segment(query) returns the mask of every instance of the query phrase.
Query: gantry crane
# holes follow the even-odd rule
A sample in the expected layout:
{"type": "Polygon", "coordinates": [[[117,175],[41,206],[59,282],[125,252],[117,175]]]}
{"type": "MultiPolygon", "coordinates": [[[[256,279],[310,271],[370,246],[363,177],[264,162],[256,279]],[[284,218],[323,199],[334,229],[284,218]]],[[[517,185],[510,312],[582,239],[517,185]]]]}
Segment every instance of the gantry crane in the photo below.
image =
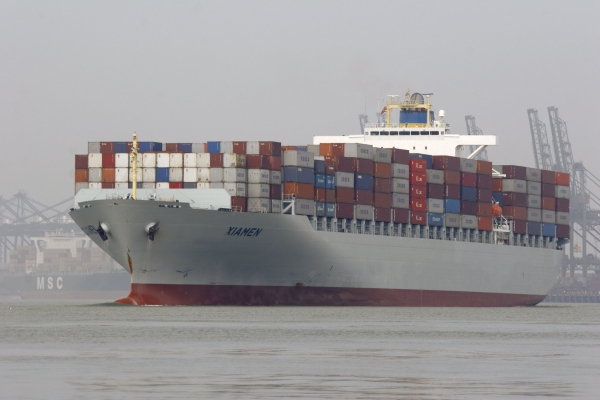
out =
{"type": "MultiPolygon", "coordinates": [[[[467,115],[469,116],[465,116],[465,119],[467,127],[467,135],[483,135],[483,131],[476,125],[475,117],[471,115],[467,115]]],[[[487,152],[485,148],[477,155],[476,159],[487,161],[488,159],[487,152]]],[[[477,150],[478,146],[470,146],[470,155],[477,150]]]]}

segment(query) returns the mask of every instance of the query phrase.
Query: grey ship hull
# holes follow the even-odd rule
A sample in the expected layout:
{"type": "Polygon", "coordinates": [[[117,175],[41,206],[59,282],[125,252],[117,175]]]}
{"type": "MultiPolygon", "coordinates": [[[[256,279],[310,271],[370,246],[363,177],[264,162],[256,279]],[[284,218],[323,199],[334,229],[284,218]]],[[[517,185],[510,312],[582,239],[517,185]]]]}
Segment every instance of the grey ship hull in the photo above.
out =
{"type": "Polygon", "coordinates": [[[315,231],[305,216],[241,213],[195,209],[184,203],[178,208],[166,207],[162,202],[122,200],[98,200],[78,204],[80,208],[71,212],[72,218],[91,238],[131,274],[131,294],[120,302],[142,305],[358,305],[381,306],[505,306],[534,305],[542,301],[552,288],[563,256],[560,251],[550,249],[359,234],[315,231]],[[103,242],[96,230],[101,221],[108,226],[108,240],[103,242]],[[161,222],[153,242],[147,237],[146,226],[161,222]]]}

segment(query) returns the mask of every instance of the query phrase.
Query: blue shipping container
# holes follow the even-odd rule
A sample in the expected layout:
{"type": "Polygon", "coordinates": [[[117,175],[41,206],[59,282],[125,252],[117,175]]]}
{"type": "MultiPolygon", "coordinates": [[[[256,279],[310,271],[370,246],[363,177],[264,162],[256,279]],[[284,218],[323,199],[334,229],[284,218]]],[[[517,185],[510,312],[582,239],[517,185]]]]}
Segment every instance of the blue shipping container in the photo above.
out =
{"type": "Polygon", "coordinates": [[[454,199],[446,199],[445,198],[444,203],[445,212],[450,213],[456,214],[460,214],[461,207],[461,203],[460,200],[454,199]]]}
{"type": "Polygon", "coordinates": [[[178,150],[179,152],[190,153],[192,152],[192,143],[179,143],[178,146],[178,150]]]}
{"type": "Polygon", "coordinates": [[[461,186],[461,198],[462,200],[471,201],[476,201],[477,199],[477,188],[464,186],[461,186]]]}
{"type": "Polygon", "coordinates": [[[154,150],[155,148],[155,142],[138,142],[138,148],[140,153],[151,152],[156,151],[158,150],[154,150]]]}
{"type": "Polygon", "coordinates": [[[335,213],[336,207],[335,203],[326,203],[326,216],[329,217],[335,217],[335,213]]]}
{"type": "Polygon", "coordinates": [[[316,188],[321,188],[326,189],[326,179],[325,175],[321,174],[315,174],[315,182],[314,184],[316,188]]]}
{"type": "Polygon", "coordinates": [[[207,144],[207,152],[210,153],[220,153],[220,141],[208,141],[207,144]]]}
{"type": "Polygon", "coordinates": [[[502,203],[503,196],[503,193],[501,192],[494,192],[492,193],[492,197],[500,206],[504,205],[502,203]]]}
{"type": "Polygon", "coordinates": [[[126,142],[114,142],[114,153],[127,153],[128,151],[129,150],[126,142]]]}
{"type": "Polygon", "coordinates": [[[306,146],[295,146],[295,150],[298,151],[302,151],[306,152],[308,151],[308,147],[306,146]]]}
{"type": "Polygon", "coordinates": [[[335,175],[326,175],[326,189],[335,189],[335,175]]]}
{"type": "Polygon", "coordinates": [[[326,216],[326,207],[325,203],[319,202],[317,202],[316,205],[316,216],[318,216],[322,217],[326,216]]]}
{"type": "Polygon", "coordinates": [[[169,168],[156,168],[156,182],[169,182],[169,168]]]}
{"type": "Polygon", "coordinates": [[[427,213],[428,215],[428,225],[431,226],[440,226],[440,227],[444,225],[444,214],[438,213],[427,213]]]}
{"type": "Polygon", "coordinates": [[[369,190],[373,190],[373,177],[372,175],[360,174],[355,174],[355,183],[354,185],[355,189],[369,190]]]}
{"type": "Polygon", "coordinates": [[[315,181],[314,174],[314,169],[310,168],[302,167],[284,167],[283,172],[283,182],[290,182],[305,183],[309,184],[314,185],[315,181]]]}
{"type": "Polygon", "coordinates": [[[325,164],[323,160],[314,160],[314,165],[315,173],[318,174],[324,174],[326,173],[325,168],[325,164]]]}
{"type": "Polygon", "coordinates": [[[159,152],[163,151],[163,143],[157,142],[153,142],[153,151],[155,152],[159,152]]]}
{"type": "Polygon", "coordinates": [[[421,159],[426,161],[427,166],[425,167],[428,169],[432,169],[433,167],[433,156],[426,154],[414,153],[410,153],[409,156],[411,158],[421,159]]]}
{"type": "Polygon", "coordinates": [[[556,225],[551,223],[543,223],[542,226],[542,236],[555,237],[556,231],[556,225]]]}

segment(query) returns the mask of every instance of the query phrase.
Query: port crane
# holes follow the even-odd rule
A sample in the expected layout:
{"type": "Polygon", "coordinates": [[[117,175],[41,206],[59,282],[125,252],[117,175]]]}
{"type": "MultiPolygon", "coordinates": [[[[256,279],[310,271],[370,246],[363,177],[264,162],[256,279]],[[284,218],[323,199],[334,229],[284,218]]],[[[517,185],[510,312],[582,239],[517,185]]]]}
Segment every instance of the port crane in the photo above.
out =
{"type": "MultiPolygon", "coordinates": [[[[483,131],[476,125],[475,117],[471,115],[466,115],[465,119],[467,127],[467,135],[483,135],[483,131]]],[[[488,161],[487,151],[488,150],[484,149],[474,158],[484,161],[488,161]]],[[[472,154],[477,150],[478,146],[470,146],[470,150],[469,153],[472,154]]]]}

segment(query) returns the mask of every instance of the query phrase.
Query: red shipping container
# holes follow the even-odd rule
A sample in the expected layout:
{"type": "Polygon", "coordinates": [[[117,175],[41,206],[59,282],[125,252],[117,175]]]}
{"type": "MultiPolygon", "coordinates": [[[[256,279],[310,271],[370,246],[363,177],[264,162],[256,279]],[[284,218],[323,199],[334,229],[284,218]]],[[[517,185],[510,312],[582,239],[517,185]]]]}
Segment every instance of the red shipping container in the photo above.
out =
{"type": "Polygon", "coordinates": [[[563,225],[559,224],[557,225],[556,226],[556,236],[559,238],[569,239],[570,237],[570,226],[568,225],[563,225]]]}
{"type": "Polygon", "coordinates": [[[222,154],[212,153],[214,154],[210,154],[210,166],[211,168],[218,167],[223,167],[223,154],[222,154]]]}
{"type": "Polygon", "coordinates": [[[508,179],[517,179],[526,180],[526,168],[521,166],[508,165],[504,165],[503,167],[502,165],[502,174],[506,175],[507,180],[508,179]]]}
{"type": "Polygon", "coordinates": [[[502,192],[503,190],[503,180],[500,178],[496,178],[492,179],[492,188],[493,192],[502,192]]]}
{"type": "MultiPolygon", "coordinates": [[[[246,167],[249,169],[270,169],[271,164],[270,156],[260,155],[246,155],[246,167]]],[[[212,155],[211,158],[212,160],[212,155]]]]}
{"type": "Polygon", "coordinates": [[[417,172],[410,172],[410,179],[409,181],[411,185],[419,185],[423,186],[426,185],[427,180],[426,179],[426,174],[425,172],[421,173],[417,172]]]}
{"type": "Polygon", "coordinates": [[[478,208],[478,204],[479,203],[470,201],[462,200],[461,203],[461,214],[468,215],[477,215],[478,208]]]}
{"type": "Polygon", "coordinates": [[[330,159],[328,161],[327,158],[324,162],[325,168],[325,174],[328,175],[335,175],[336,170],[335,169],[335,161],[330,159]]]}
{"type": "Polygon", "coordinates": [[[233,144],[233,153],[238,154],[246,154],[247,148],[247,142],[243,141],[234,141],[233,144]]]}
{"type": "Polygon", "coordinates": [[[334,164],[335,171],[353,173],[354,171],[354,159],[352,158],[340,156],[325,156],[325,161],[332,160],[334,164]]]}
{"type": "Polygon", "coordinates": [[[375,208],[374,211],[374,217],[375,221],[384,222],[391,222],[392,218],[392,212],[391,208],[375,208]]]}
{"type": "Polygon", "coordinates": [[[172,189],[182,189],[183,187],[183,182],[169,182],[169,188],[172,189]]]}
{"type": "Polygon", "coordinates": [[[475,173],[461,172],[461,186],[476,187],[477,187],[477,176],[475,173]]]}
{"type": "Polygon", "coordinates": [[[492,204],[490,203],[477,203],[477,215],[483,217],[492,217],[492,204]]]}
{"type": "Polygon", "coordinates": [[[490,189],[479,189],[478,187],[477,192],[477,201],[483,203],[489,203],[491,206],[492,198],[492,190],[490,189]]]}
{"type": "Polygon", "coordinates": [[[231,197],[231,206],[234,211],[246,212],[247,210],[247,199],[244,197],[231,197]]]}
{"type": "Polygon", "coordinates": [[[335,191],[336,193],[336,199],[337,203],[354,203],[354,189],[350,188],[336,187],[335,191]]]}
{"type": "Polygon", "coordinates": [[[102,185],[102,189],[114,189],[115,187],[115,183],[113,182],[102,182],[101,187],[102,185]]]}
{"type": "Polygon", "coordinates": [[[208,143],[203,143],[203,147],[205,149],[203,149],[204,151],[202,152],[207,153],[208,153],[208,143]]]}
{"type": "Polygon", "coordinates": [[[478,219],[478,228],[479,230],[488,231],[492,231],[492,219],[491,217],[479,216],[478,219]]]}
{"type": "Polygon", "coordinates": [[[437,170],[460,171],[460,158],[451,156],[433,156],[433,169],[437,170]]]}
{"type": "Polygon", "coordinates": [[[492,177],[491,175],[487,175],[477,174],[477,187],[483,189],[492,189],[492,177]]]}
{"type": "Polygon", "coordinates": [[[325,202],[330,203],[335,203],[336,201],[336,194],[335,189],[326,189],[325,194],[325,202]]]}
{"type": "Polygon", "coordinates": [[[102,182],[111,183],[115,182],[115,168],[103,168],[102,171],[102,182]]]}
{"type": "Polygon", "coordinates": [[[569,199],[555,199],[555,208],[557,212],[569,212],[570,210],[570,203],[569,199]]]}
{"type": "Polygon", "coordinates": [[[425,212],[417,211],[413,211],[410,213],[411,217],[411,224],[422,225],[426,225],[427,221],[427,213],[425,212]]]}
{"type": "Polygon", "coordinates": [[[427,184],[427,197],[430,198],[439,199],[443,199],[444,197],[444,185],[442,184],[427,184]]]}
{"type": "Polygon", "coordinates": [[[550,197],[554,198],[555,196],[555,185],[550,183],[542,183],[542,188],[541,195],[544,197],[550,197]]]}
{"type": "Polygon", "coordinates": [[[555,180],[553,183],[557,185],[568,186],[570,186],[570,175],[566,173],[559,172],[555,172],[555,180]]]}
{"type": "Polygon", "coordinates": [[[517,234],[526,234],[526,232],[527,222],[524,220],[520,220],[516,219],[514,220],[513,221],[513,232],[517,234]]]}
{"type": "Polygon", "coordinates": [[[506,192],[502,194],[502,206],[508,206],[527,207],[527,195],[522,193],[506,192]]]}
{"type": "Polygon", "coordinates": [[[556,176],[554,171],[546,170],[541,170],[541,179],[542,183],[545,183],[554,184],[556,176]]]}
{"type": "Polygon", "coordinates": [[[410,222],[410,213],[408,209],[393,208],[392,211],[392,219],[394,223],[401,223],[406,224],[410,222]]]}
{"type": "Polygon", "coordinates": [[[393,148],[392,151],[392,163],[401,164],[405,164],[406,166],[409,162],[410,157],[409,156],[409,151],[404,149],[393,148]]]}
{"type": "Polygon", "coordinates": [[[556,206],[555,199],[550,197],[542,197],[542,209],[547,210],[554,211],[556,210],[556,206]]]}
{"type": "Polygon", "coordinates": [[[373,203],[376,208],[384,208],[388,209],[391,208],[391,195],[387,193],[374,193],[374,201],[373,203]]]}
{"type": "Polygon", "coordinates": [[[449,170],[445,170],[444,173],[444,183],[448,185],[456,185],[460,186],[461,180],[461,176],[459,171],[449,170]]]}
{"type": "Polygon", "coordinates": [[[374,162],[371,160],[357,158],[353,158],[354,168],[354,172],[362,174],[373,175],[374,167],[374,162]]]}
{"type": "Polygon", "coordinates": [[[115,166],[115,154],[113,153],[102,153],[102,167],[105,168],[114,168],[115,166]]]}
{"type": "Polygon", "coordinates": [[[105,154],[114,153],[114,142],[101,142],[100,145],[100,153],[105,154]]]}
{"type": "Polygon", "coordinates": [[[281,189],[281,185],[273,184],[271,184],[270,187],[270,199],[274,199],[281,200],[282,196],[281,189]]]}
{"type": "Polygon", "coordinates": [[[338,203],[340,202],[336,203],[336,218],[354,219],[354,205],[351,203],[338,203]]]}
{"type": "Polygon", "coordinates": [[[76,169],[75,172],[75,182],[77,183],[84,182],[89,182],[88,169],[76,169]]]}
{"type": "Polygon", "coordinates": [[[375,164],[374,162],[374,176],[377,178],[387,178],[387,179],[391,178],[392,166],[391,164],[387,163],[380,163],[376,162],[375,164]]]}
{"type": "Polygon", "coordinates": [[[318,202],[327,202],[326,199],[326,190],[328,189],[316,188],[315,189],[315,201],[318,202]]]}
{"type": "Polygon", "coordinates": [[[283,195],[294,195],[298,198],[311,200],[314,199],[314,186],[310,184],[299,183],[293,182],[284,182],[284,188],[283,195]]]}
{"type": "Polygon", "coordinates": [[[268,156],[269,164],[269,169],[277,171],[277,170],[281,170],[281,157],[273,156],[268,156]]]}
{"type": "Polygon", "coordinates": [[[427,196],[427,188],[426,186],[416,185],[411,185],[410,188],[410,198],[416,198],[425,199],[427,196]]]}
{"type": "Polygon", "coordinates": [[[86,154],[84,155],[75,155],[75,168],[78,169],[87,169],[88,167],[88,155],[86,154]]]}
{"type": "Polygon", "coordinates": [[[261,155],[276,156],[281,157],[281,143],[279,142],[266,141],[264,142],[260,141],[262,142],[259,142],[259,154],[261,155]]]}
{"type": "Polygon", "coordinates": [[[508,206],[503,206],[502,209],[502,215],[507,218],[510,219],[518,220],[522,221],[526,221],[527,217],[527,211],[526,207],[508,206]]]}
{"type": "Polygon", "coordinates": [[[356,204],[365,205],[372,205],[373,203],[373,192],[370,190],[355,189],[355,193],[354,197],[355,201],[356,204]]]}
{"type": "Polygon", "coordinates": [[[178,144],[176,143],[166,143],[165,146],[165,151],[171,153],[178,152],[178,144]]]}
{"type": "Polygon", "coordinates": [[[426,199],[412,198],[410,200],[410,209],[413,211],[426,211],[427,209],[427,203],[426,199]]]}
{"type": "Polygon", "coordinates": [[[477,175],[478,174],[491,176],[492,174],[492,162],[480,160],[476,160],[477,175]]]}
{"type": "Polygon", "coordinates": [[[420,159],[416,158],[410,158],[409,167],[409,171],[414,172],[425,173],[427,168],[427,161],[425,160],[420,159]]]}
{"type": "MultiPolygon", "coordinates": [[[[374,181],[374,190],[375,192],[384,193],[391,193],[391,179],[379,178],[375,178],[374,181]]],[[[392,164],[387,164],[390,165],[392,164]]]]}
{"type": "Polygon", "coordinates": [[[444,197],[450,199],[455,199],[460,200],[461,198],[461,187],[458,185],[449,185],[445,184],[444,187],[444,197]]]}
{"type": "Polygon", "coordinates": [[[330,156],[328,157],[335,156],[344,156],[344,144],[342,143],[321,143],[320,146],[319,151],[319,155],[322,156],[330,156]]]}

